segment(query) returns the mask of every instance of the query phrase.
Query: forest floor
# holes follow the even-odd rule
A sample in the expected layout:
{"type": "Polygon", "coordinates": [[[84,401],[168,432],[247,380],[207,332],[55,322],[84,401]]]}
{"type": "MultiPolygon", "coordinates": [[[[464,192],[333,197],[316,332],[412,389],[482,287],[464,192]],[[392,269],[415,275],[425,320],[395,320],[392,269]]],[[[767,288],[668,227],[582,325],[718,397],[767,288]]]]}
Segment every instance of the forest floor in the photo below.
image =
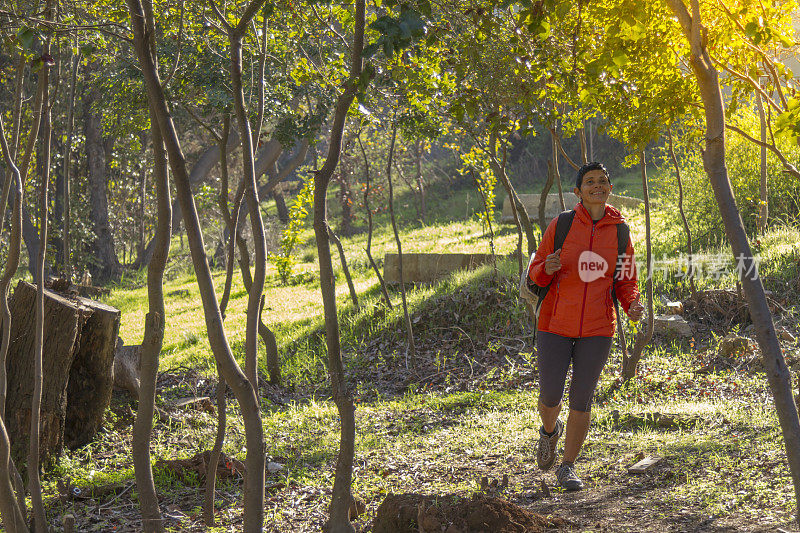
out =
{"type": "MultiPolygon", "coordinates": [[[[615,351],[603,374],[593,409],[594,424],[576,466],[587,487],[582,492],[566,493],[557,488],[553,472],[541,472],[535,466],[537,379],[532,350],[521,310],[517,309],[511,278],[493,279],[488,268],[477,279],[434,297],[414,315],[418,329],[417,372],[406,371],[402,332],[394,323],[347,349],[349,378],[355,385],[358,430],[353,490],[366,509],[355,521],[358,531],[372,531],[378,507],[388,494],[416,493],[469,498],[476,494],[495,496],[550,518],[550,524],[582,531],[795,531],[794,496],[781,435],[756,344],[741,324],[727,324],[725,316],[689,316],[696,333],[691,339],[657,335],[645,356],[635,380],[619,382],[620,354],[615,351]],[[629,474],[628,468],[642,458],[654,456],[663,460],[642,475],[629,474]],[[745,342],[728,354],[720,341],[729,332],[743,336],[745,342]]],[[[325,388],[275,387],[265,383],[261,387],[268,458],[266,531],[320,531],[327,515],[339,427],[335,407],[326,398],[325,388]]],[[[107,429],[95,443],[64,456],[47,479],[50,513],[57,528],[65,512],[75,513],[78,531],[139,531],[140,523],[129,451],[135,402],[118,392],[107,419],[107,429]]],[[[215,381],[196,370],[179,367],[161,372],[154,442],[155,459],[189,458],[211,447],[215,424],[214,407],[206,400],[175,407],[181,398],[214,397],[215,381]]],[[[170,531],[238,531],[241,526],[241,477],[236,473],[220,481],[217,497],[218,528],[205,528],[202,519],[202,470],[156,461],[154,471],[165,517],[170,531]]],[[[229,393],[226,452],[242,460],[244,438],[234,399],[229,393]]],[[[796,376],[800,368],[798,343],[784,334],[783,351],[796,376]]],[[[792,316],[778,317],[787,334],[797,335],[792,316]]]]}
{"type": "MultiPolygon", "coordinates": [[[[674,270],[654,276],[656,313],[664,313],[664,299],[683,301],[694,334],[689,338],[658,334],[647,348],[635,379],[620,382],[621,352],[615,348],[600,381],[592,411],[593,424],[576,467],[587,488],[570,494],[557,488],[553,472],[540,472],[535,465],[535,447],[540,423],[537,408],[538,386],[530,324],[517,296],[517,261],[504,260],[472,272],[458,273],[430,286],[416,286],[407,294],[417,347],[416,371],[407,357],[399,289],[389,289],[395,308],[386,309],[364,251],[365,234],[342,238],[360,301],[358,309],[351,303],[337,263],[337,293],[344,361],[355,400],[357,430],[353,493],[365,506],[354,522],[358,531],[374,532],[378,508],[388,495],[413,493],[446,498],[496,497],[547,517],[546,527],[590,531],[797,531],[795,501],[780,428],[743,301],[736,294],[734,276],[701,280],[698,289],[715,305],[691,300],[689,289],[674,270]],[[627,469],[642,457],[663,458],[643,475],[630,474],[627,469]],[[728,350],[723,339],[730,335],[744,337],[728,350]]],[[[264,374],[260,391],[268,462],[265,532],[319,532],[327,517],[339,438],[339,422],[326,377],[324,332],[311,230],[302,235],[294,277],[284,285],[270,265],[264,315],[280,344],[283,386],[269,385],[264,374]]],[[[190,460],[213,446],[216,424],[215,404],[216,374],[200,308],[196,280],[176,240],[165,287],[168,322],[161,361],[152,449],[155,481],[168,531],[241,531],[241,464],[245,454],[243,427],[234,398],[228,393],[227,460],[220,473],[216,496],[217,527],[207,528],[201,519],[205,472],[190,460]]],[[[66,513],[75,515],[75,531],[132,532],[141,528],[130,450],[136,403],[125,393],[116,391],[103,428],[90,445],[65,453],[44,472],[43,483],[51,526],[60,531],[66,513]]],[[[773,302],[777,327],[785,330],[781,343],[797,389],[800,360],[797,313],[800,302],[800,231],[781,228],[761,238],[764,252],[760,272],[773,302]]],[[[407,228],[403,234],[404,252],[487,252],[487,235],[474,219],[407,228]]],[[[147,301],[142,272],[118,285],[105,300],[122,311],[121,337],[130,345],[141,339],[147,301]]],[[[242,364],[247,293],[236,276],[225,323],[232,349],[242,364]]],[[[495,229],[495,250],[506,255],[516,247],[516,232],[507,225],[495,229]]],[[[384,225],[373,241],[373,255],[379,259],[394,246],[392,232],[384,225]]],[[[629,218],[636,249],[644,250],[642,213],[629,218]]],[[[214,272],[215,287],[221,292],[225,275],[214,272]]],[[[463,208],[463,197],[453,197],[451,210],[463,208]]],[[[625,322],[629,342],[638,326],[625,322]]]]}

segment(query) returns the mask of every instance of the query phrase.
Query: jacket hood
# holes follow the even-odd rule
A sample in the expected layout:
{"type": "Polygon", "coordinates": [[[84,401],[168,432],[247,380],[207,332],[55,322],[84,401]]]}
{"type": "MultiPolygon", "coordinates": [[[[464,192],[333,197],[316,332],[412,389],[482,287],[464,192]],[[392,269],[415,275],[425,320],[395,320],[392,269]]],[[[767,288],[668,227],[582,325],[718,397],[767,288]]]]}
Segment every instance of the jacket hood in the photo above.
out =
{"type": "MultiPolygon", "coordinates": [[[[604,217],[599,222],[606,224],[617,224],[624,223],[625,219],[621,212],[611,205],[607,204],[606,203],[604,217]]],[[[582,218],[585,223],[592,224],[593,221],[590,214],[582,203],[583,202],[578,202],[574,208],[578,216],[582,218]]]]}

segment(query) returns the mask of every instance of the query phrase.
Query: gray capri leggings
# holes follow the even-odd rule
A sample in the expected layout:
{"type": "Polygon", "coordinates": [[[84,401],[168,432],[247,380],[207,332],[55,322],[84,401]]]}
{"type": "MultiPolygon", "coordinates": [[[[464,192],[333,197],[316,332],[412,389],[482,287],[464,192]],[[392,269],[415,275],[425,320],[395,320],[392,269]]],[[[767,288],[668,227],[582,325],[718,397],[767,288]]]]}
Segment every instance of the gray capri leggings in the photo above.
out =
{"type": "Polygon", "coordinates": [[[537,331],[537,357],[540,387],[539,401],[547,407],[556,407],[563,398],[566,377],[571,362],[573,370],[569,394],[569,406],[571,410],[585,412],[589,411],[596,386],[609,355],[612,343],[612,337],[597,336],[580,338],[570,338],[543,331],[537,331]]]}

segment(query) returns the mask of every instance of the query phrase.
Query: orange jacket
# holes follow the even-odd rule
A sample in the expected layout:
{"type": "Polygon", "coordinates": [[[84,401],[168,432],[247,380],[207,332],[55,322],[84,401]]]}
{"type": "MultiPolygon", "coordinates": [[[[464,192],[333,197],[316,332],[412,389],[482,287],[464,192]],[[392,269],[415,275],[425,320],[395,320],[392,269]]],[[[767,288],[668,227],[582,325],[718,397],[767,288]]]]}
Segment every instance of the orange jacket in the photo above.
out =
{"type": "MultiPolygon", "coordinates": [[[[616,225],[625,221],[619,211],[610,205],[606,206],[604,216],[594,224],[590,215],[581,202],[573,208],[576,212],[573,222],[562,247],[561,258],[562,268],[550,276],[545,273],[544,264],[546,257],[553,252],[557,217],[550,223],[545,232],[528,274],[529,278],[539,286],[545,286],[552,280],[552,284],[542,304],[538,325],[538,330],[572,338],[595,336],[614,336],[616,320],[611,292],[618,250],[616,225]]],[[[626,314],[632,303],[638,299],[639,295],[633,248],[629,241],[615,288],[617,297],[626,314]]]]}

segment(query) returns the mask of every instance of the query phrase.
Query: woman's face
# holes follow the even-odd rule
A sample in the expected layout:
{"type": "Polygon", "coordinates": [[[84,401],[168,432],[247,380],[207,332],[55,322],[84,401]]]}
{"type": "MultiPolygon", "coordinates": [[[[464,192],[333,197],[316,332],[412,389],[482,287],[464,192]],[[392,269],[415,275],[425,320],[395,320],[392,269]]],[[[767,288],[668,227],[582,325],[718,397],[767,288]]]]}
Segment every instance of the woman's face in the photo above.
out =
{"type": "Polygon", "coordinates": [[[612,189],[612,185],[605,174],[602,170],[591,170],[585,174],[580,188],[574,188],[574,192],[581,200],[586,205],[605,205],[612,189]]]}

